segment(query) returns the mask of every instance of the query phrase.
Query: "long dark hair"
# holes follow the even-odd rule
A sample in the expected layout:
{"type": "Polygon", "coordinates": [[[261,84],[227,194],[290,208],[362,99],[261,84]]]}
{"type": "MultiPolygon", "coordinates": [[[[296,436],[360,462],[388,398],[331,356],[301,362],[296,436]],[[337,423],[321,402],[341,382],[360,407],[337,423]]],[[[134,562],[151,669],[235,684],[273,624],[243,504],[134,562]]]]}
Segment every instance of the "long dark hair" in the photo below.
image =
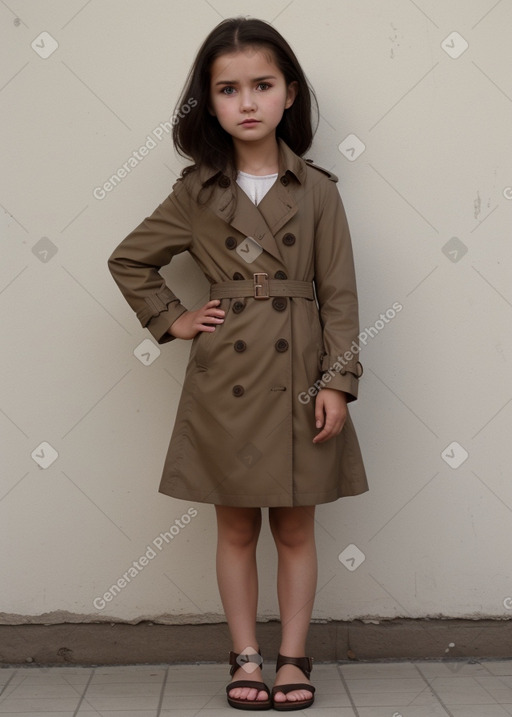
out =
{"type": "Polygon", "coordinates": [[[269,49],[276,64],[284,75],[286,83],[297,82],[299,91],[291,107],[285,110],[282,118],[276,129],[276,136],[281,138],[300,157],[310,148],[318,120],[318,107],[315,94],[308,82],[292,49],[283,37],[268,23],[258,19],[241,17],[224,20],[212,30],[200,47],[188,77],[174,116],[178,118],[173,127],[173,140],[175,148],[181,156],[192,159],[194,164],[183,169],[183,175],[197,168],[204,166],[233,175],[235,170],[234,148],[231,136],[222,128],[217,119],[208,112],[211,67],[216,58],[221,55],[239,51],[248,47],[269,49]],[[312,113],[314,109],[315,115],[315,128],[313,129],[312,113]]]}

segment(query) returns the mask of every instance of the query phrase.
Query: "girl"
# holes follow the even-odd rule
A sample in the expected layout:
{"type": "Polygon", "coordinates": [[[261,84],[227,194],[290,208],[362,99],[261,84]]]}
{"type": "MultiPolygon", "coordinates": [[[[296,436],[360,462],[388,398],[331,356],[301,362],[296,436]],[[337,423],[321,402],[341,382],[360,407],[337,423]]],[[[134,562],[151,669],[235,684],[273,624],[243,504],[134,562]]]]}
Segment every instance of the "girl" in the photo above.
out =
{"type": "Polygon", "coordinates": [[[239,709],[299,710],[312,705],[315,689],[310,682],[311,659],[304,656],[316,587],[317,567],[314,531],[315,505],[368,490],[363,463],[347,403],[356,399],[361,366],[357,360],[358,313],[351,240],[334,175],[301,158],[312,142],[311,104],[316,99],[291,48],[272,26],[260,20],[239,18],[223,21],[212,31],[200,48],[179,104],[180,118],[174,128],[173,143],[182,156],[192,158],[168,198],[115,249],[108,262],[112,275],[141,322],[160,344],[175,339],[193,340],[181,398],[159,490],[175,498],[215,504],[218,527],[217,570],[219,589],[233,644],[230,660],[232,681],[226,688],[229,705],[239,709]],[[255,632],[258,592],[256,557],[262,507],[269,507],[269,523],[278,553],[278,597],[283,632],[272,691],[262,682],[260,652],[255,632]],[[183,250],[190,253],[211,283],[210,301],[189,312],[167,286],[158,270],[183,250]]]}

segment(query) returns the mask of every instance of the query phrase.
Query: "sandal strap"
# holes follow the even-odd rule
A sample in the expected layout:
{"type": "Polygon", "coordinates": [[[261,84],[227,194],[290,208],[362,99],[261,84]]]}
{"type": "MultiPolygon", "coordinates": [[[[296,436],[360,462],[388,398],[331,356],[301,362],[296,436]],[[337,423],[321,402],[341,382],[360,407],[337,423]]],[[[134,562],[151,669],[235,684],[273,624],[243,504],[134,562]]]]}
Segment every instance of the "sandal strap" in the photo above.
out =
{"type": "Polygon", "coordinates": [[[270,689],[265,683],[246,680],[239,680],[230,683],[226,686],[226,690],[228,693],[232,690],[236,688],[242,688],[247,687],[257,689],[259,693],[259,691],[265,691],[270,697],[270,689]]]}
{"type": "Polygon", "coordinates": [[[230,650],[229,657],[229,665],[231,665],[230,676],[233,676],[236,671],[241,667],[248,663],[253,663],[261,667],[263,663],[260,650],[256,653],[250,654],[236,653],[230,650]]]}
{"type": "Polygon", "coordinates": [[[278,657],[276,667],[276,672],[284,665],[288,664],[293,665],[299,668],[308,680],[310,677],[310,675],[313,668],[313,658],[309,657],[289,657],[278,654],[278,657]]]}
{"type": "Polygon", "coordinates": [[[292,691],[303,690],[311,692],[313,695],[315,692],[315,688],[313,685],[304,683],[293,683],[295,684],[290,684],[275,686],[272,689],[272,697],[274,697],[276,693],[281,692],[287,694],[292,691]]]}

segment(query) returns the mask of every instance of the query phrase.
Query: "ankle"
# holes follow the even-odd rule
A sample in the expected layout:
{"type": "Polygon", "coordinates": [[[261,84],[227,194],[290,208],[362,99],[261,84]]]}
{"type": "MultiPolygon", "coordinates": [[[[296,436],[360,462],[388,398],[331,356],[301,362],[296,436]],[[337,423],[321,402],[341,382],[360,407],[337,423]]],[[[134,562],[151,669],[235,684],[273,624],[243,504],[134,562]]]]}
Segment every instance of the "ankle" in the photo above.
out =
{"type": "Polygon", "coordinates": [[[241,652],[231,651],[229,657],[229,664],[232,666],[230,672],[232,676],[240,670],[244,671],[246,675],[250,675],[257,671],[259,675],[263,662],[259,648],[257,649],[253,647],[246,647],[241,652]]]}
{"type": "Polygon", "coordinates": [[[278,654],[278,656],[298,658],[303,657],[307,654],[306,651],[305,645],[290,645],[288,646],[280,647],[278,654]]]}

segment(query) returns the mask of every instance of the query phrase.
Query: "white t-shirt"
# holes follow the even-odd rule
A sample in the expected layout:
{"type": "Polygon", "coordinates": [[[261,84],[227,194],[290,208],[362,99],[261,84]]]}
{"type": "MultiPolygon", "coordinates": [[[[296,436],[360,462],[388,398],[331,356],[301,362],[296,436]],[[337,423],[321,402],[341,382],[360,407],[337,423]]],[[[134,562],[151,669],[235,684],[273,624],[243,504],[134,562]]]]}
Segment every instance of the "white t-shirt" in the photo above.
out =
{"type": "Polygon", "coordinates": [[[274,183],[278,177],[278,173],[267,175],[254,175],[239,171],[237,177],[237,183],[248,196],[255,205],[258,205],[274,183]]]}

